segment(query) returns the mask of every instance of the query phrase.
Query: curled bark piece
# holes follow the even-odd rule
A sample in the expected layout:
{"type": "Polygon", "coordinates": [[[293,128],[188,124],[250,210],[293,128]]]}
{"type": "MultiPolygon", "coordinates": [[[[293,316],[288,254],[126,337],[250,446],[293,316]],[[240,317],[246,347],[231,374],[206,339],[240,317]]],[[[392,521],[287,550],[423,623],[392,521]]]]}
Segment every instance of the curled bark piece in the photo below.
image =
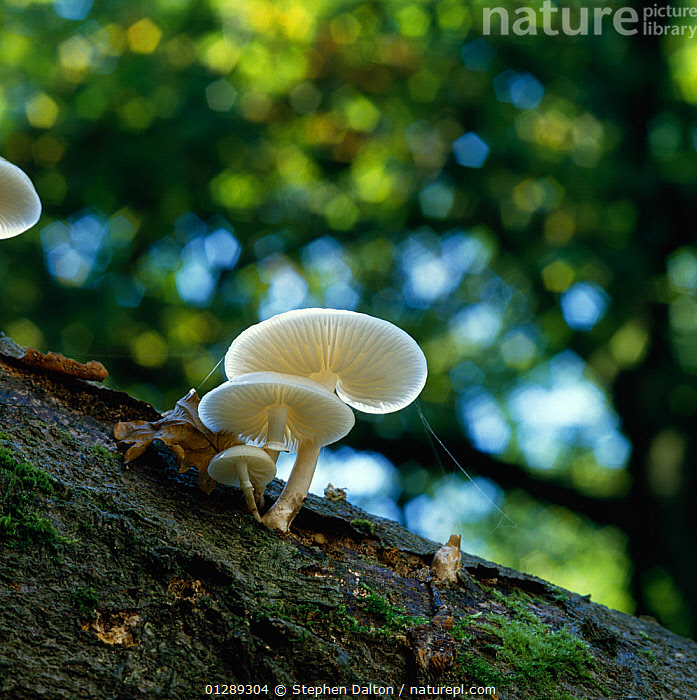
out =
{"type": "Polygon", "coordinates": [[[63,375],[87,381],[103,381],[108,375],[106,368],[99,362],[92,360],[84,364],[55,352],[51,352],[44,354],[33,348],[25,348],[23,354],[15,353],[9,354],[27,367],[33,367],[44,371],[63,375]]]}

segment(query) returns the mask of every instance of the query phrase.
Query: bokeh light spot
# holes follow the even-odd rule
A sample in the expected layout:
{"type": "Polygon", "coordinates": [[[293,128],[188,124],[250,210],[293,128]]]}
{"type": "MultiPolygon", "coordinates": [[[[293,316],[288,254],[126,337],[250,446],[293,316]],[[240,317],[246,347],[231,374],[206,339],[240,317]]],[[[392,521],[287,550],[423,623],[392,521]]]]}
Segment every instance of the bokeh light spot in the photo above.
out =
{"type": "Polygon", "coordinates": [[[235,265],[239,257],[241,250],[241,245],[230,231],[220,228],[212,232],[205,238],[204,245],[205,254],[209,264],[220,269],[232,269],[235,265]]]}
{"type": "Polygon", "coordinates": [[[478,135],[474,132],[468,132],[454,141],[452,146],[456,162],[460,165],[465,167],[478,168],[482,166],[487,159],[490,149],[487,143],[478,135]]]}
{"type": "Polygon", "coordinates": [[[264,320],[277,314],[303,306],[308,292],[308,284],[302,276],[286,263],[275,260],[260,262],[260,276],[268,285],[267,291],[259,306],[259,319],[264,320]]]}
{"type": "Polygon", "coordinates": [[[92,59],[93,49],[89,41],[81,35],[74,35],[59,45],[58,50],[59,59],[62,66],[67,69],[73,71],[85,71],[90,67],[90,63],[92,59]]]}
{"type": "Polygon", "coordinates": [[[511,437],[511,430],[502,411],[492,396],[483,390],[477,389],[465,393],[461,398],[459,416],[467,433],[475,448],[483,452],[493,454],[500,454],[505,451],[511,437]]]}
{"type": "Polygon", "coordinates": [[[6,328],[7,333],[15,342],[21,346],[30,347],[40,349],[44,347],[44,337],[42,332],[29,318],[21,318],[8,324],[6,328]]]}
{"type": "Polygon", "coordinates": [[[438,181],[430,184],[423,188],[419,194],[419,201],[421,209],[425,217],[437,219],[443,219],[447,217],[452,207],[455,198],[454,189],[443,182],[438,181]]]}
{"type": "Polygon", "coordinates": [[[500,312],[492,302],[483,302],[482,303],[469,305],[461,310],[451,319],[450,326],[451,335],[458,345],[466,346],[471,344],[486,347],[492,345],[498,336],[502,326],[502,317],[500,312]]]}
{"type": "MultiPolygon", "coordinates": [[[[241,49],[227,37],[216,35],[211,35],[204,40],[200,49],[202,62],[209,70],[222,75],[227,75],[235,66],[241,57],[241,49]]],[[[174,52],[170,58],[178,62],[187,61],[191,50],[186,42],[182,40],[172,48],[174,52]]]]}
{"type": "Polygon", "coordinates": [[[375,129],[379,122],[380,118],[380,112],[371,101],[361,96],[356,96],[344,105],[344,114],[349,127],[354,131],[365,132],[369,132],[375,129]]]}
{"type": "Polygon", "coordinates": [[[652,154],[658,159],[668,159],[675,155],[680,147],[682,139],[681,128],[681,123],[673,115],[667,114],[663,114],[653,120],[649,126],[648,141],[652,154]]]}
{"type": "Polygon", "coordinates": [[[396,18],[401,34],[409,38],[416,38],[424,36],[429,28],[431,20],[429,15],[423,7],[415,4],[409,4],[399,9],[396,14],[396,18]]]}
{"type": "Polygon", "coordinates": [[[519,371],[528,368],[538,353],[538,346],[533,333],[532,329],[515,329],[505,334],[501,344],[501,354],[503,359],[507,366],[519,371]]]}
{"type": "Polygon", "coordinates": [[[131,25],[126,31],[126,35],[129,48],[132,52],[142,54],[149,54],[154,52],[158,45],[162,36],[162,30],[153,22],[149,18],[144,18],[131,25]]]}
{"type": "Polygon", "coordinates": [[[131,340],[130,347],[131,352],[136,363],[144,367],[149,367],[154,368],[162,366],[166,362],[168,355],[168,346],[166,340],[158,333],[152,330],[148,330],[141,333],[131,340]]]}
{"type": "Polygon", "coordinates": [[[64,286],[84,286],[95,274],[104,270],[111,259],[111,251],[106,247],[107,233],[104,223],[99,217],[89,212],[80,212],[67,222],[55,221],[42,229],[40,235],[47,271],[64,286]]]}
{"type": "Polygon", "coordinates": [[[53,127],[57,121],[60,111],[57,103],[48,95],[44,93],[39,93],[30,99],[26,105],[26,112],[29,123],[35,128],[49,129],[53,127]]]}
{"type": "Polygon", "coordinates": [[[142,131],[150,127],[156,116],[156,110],[155,106],[151,100],[142,96],[138,96],[124,103],[119,110],[119,116],[124,127],[129,130],[138,131],[142,131]]]}
{"type": "Polygon", "coordinates": [[[210,184],[212,194],[214,199],[224,206],[234,209],[249,209],[257,203],[261,195],[259,184],[252,174],[238,173],[226,170],[214,178],[210,184]]]}
{"type": "Polygon", "coordinates": [[[351,13],[344,13],[332,19],[329,24],[329,29],[332,40],[338,44],[343,45],[349,45],[354,43],[360,35],[361,29],[360,23],[351,13]]]}
{"type": "Polygon", "coordinates": [[[322,98],[322,93],[312,82],[305,81],[295,86],[289,93],[289,100],[292,108],[297,114],[304,115],[314,113],[320,105],[322,98]]]}
{"type": "Polygon", "coordinates": [[[615,332],[609,343],[610,350],[615,361],[622,367],[629,367],[639,362],[644,357],[649,345],[649,334],[645,325],[635,321],[630,321],[615,332]]]}
{"type": "Polygon", "coordinates": [[[324,210],[324,215],[328,223],[332,229],[340,231],[346,231],[351,229],[360,217],[360,210],[356,205],[351,198],[343,194],[338,194],[329,201],[324,210]]]}
{"type": "Polygon", "coordinates": [[[685,249],[681,249],[670,255],[667,262],[668,275],[671,285],[676,289],[682,291],[693,291],[697,290],[697,257],[691,250],[685,249]]]}
{"type": "Polygon", "coordinates": [[[520,73],[511,79],[508,87],[511,103],[517,108],[526,110],[535,109],[540,103],[544,95],[545,91],[544,87],[541,82],[530,73],[520,73]]]}
{"type": "Polygon", "coordinates": [[[271,97],[268,94],[257,91],[250,91],[242,96],[240,103],[241,112],[245,119],[254,123],[261,123],[267,120],[270,114],[273,104],[271,97]]]}
{"type": "Polygon", "coordinates": [[[574,269],[569,264],[562,260],[556,260],[544,267],[541,274],[545,289],[552,292],[559,293],[566,291],[573,282],[575,275],[574,269]]]}
{"type": "Polygon", "coordinates": [[[191,259],[185,261],[175,276],[176,289],[183,302],[199,306],[206,306],[215,290],[217,279],[212,273],[207,266],[197,259],[191,259]]]}
{"type": "Polygon", "coordinates": [[[584,282],[578,282],[571,287],[561,296],[561,305],[563,317],[569,327],[581,331],[590,331],[604,315],[608,304],[608,297],[605,291],[595,284],[584,282]]]}
{"type": "Polygon", "coordinates": [[[206,88],[206,97],[208,105],[214,111],[226,112],[230,110],[234,104],[237,97],[237,90],[226,80],[222,78],[209,84],[206,88]]]}
{"type": "Polygon", "coordinates": [[[93,5],[93,0],[53,0],[54,12],[59,16],[71,20],[84,20],[89,14],[93,5]]]}

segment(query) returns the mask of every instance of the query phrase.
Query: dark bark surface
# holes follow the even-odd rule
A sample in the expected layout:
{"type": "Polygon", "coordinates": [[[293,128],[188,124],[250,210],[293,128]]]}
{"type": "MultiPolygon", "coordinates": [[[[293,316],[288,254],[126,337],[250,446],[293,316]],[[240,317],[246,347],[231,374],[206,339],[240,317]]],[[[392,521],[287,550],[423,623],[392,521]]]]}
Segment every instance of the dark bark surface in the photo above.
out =
{"type": "MultiPolygon", "coordinates": [[[[488,686],[502,699],[606,698],[616,700],[697,698],[697,644],[667,631],[654,622],[613,611],[540,580],[464,554],[458,581],[448,585],[429,579],[429,566],[438,545],[413,535],[395,523],[368,515],[346,503],[310,497],[287,537],[267,530],[246,513],[240,491],[219,486],[209,497],[198,489],[196,473],[177,474],[167,447],[157,445],[126,470],[111,431],[116,421],[158,418],[153,408],[128,396],[49,369],[26,366],[16,345],[0,338],[0,699],[36,698],[191,699],[224,692],[228,684],[258,684],[261,696],[275,697],[274,687],[284,684],[288,696],[313,697],[314,687],[294,694],[293,685],[344,687],[348,697],[403,695],[436,696],[446,688],[488,686]]],[[[268,492],[271,499],[279,494],[279,483],[274,481],[268,492]]]]}

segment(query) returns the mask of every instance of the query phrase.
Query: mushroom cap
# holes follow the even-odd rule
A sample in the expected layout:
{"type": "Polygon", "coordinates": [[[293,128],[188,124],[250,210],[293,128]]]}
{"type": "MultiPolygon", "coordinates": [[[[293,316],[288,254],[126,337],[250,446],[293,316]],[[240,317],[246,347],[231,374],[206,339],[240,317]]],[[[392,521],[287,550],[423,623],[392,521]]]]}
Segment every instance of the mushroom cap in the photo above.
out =
{"type": "Polygon", "coordinates": [[[10,238],[22,233],[36,224],[41,214],[41,202],[29,177],[18,167],[0,157],[0,239],[10,238]]]}
{"type": "Polygon", "coordinates": [[[304,377],[271,372],[256,372],[242,375],[217,387],[204,396],[199,406],[199,416],[206,427],[215,432],[231,432],[247,443],[262,445],[266,443],[270,408],[286,406],[287,414],[282,450],[296,451],[301,444],[321,446],[335,442],[346,435],[354,425],[355,419],[352,410],[333,394],[318,383],[304,377]]]}
{"type": "Polygon", "coordinates": [[[388,321],[352,311],[316,308],[294,310],[277,315],[245,330],[232,342],[225,359],[226,375],[231,379],[248,372],[273,371],[310,377],[336,393],[347,404],[358,410],[369,413],[387,413],[397,411],[412,402],[422,390],[427,376],[426,359],[418,344],[404,331],[388,321]]]}
{"type": "Polygon", "coordinates": [[[242,461],[246,462],[249,479],[256,489],[263,491],[268,483],[276,476],[276,466],[274,460],[263,450],[257,447],[245,445],[237,445],[218,453],[211,461],[208,467],[208,474],[216,481],[225,485],[240,486],[240,480],[238,468],[242,461]]]}

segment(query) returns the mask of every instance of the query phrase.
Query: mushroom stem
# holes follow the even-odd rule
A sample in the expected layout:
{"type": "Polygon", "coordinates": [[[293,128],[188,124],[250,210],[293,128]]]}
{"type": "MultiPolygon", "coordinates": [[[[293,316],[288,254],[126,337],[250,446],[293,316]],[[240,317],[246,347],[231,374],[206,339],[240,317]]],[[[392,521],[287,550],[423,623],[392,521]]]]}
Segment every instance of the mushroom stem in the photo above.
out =
{"type": "Polygon", "coordinates": [[[263,449],[272,460],[276,463],[278,459],[280,452],[280,451],[275,449],[271,449],[266,446],[263,449]]]}
{"type": "Polygon", "coordinates": [[[287,405],[278,404],[269,408],[267,412],[267,418],[268,422],[266,447],[273,450],[283,450],[283,446],[285,434],[288,411],[287,405]]]}
{"type": "Polygon", "coordinates": [[[283,532],[288,532],[292,521],[300,510],[304,501],[307,496],[314,473],[321,448],[310,444],[302,444],[298,451],[296,461],[283,491],[277,501],[263,517],[262,522],[270,528],[279,530],[283,532]]]}
{"type": "MultiPolygon", "coordinates": [[[[265,501],[264,495],[264,491],[259,492],[259,491],[255,489],[254,494],[255,500],[257,507],[258,511],[262,511],[264,507],[265,501]]],[[[279,450],[271,449],[264,447],[263,449],[269,457],[273,460],[274,464],[277,462],[280,452],[279,450]]]]}
{"type": "Polygon", "coordinates": [[[238,470],[240,486],[243,492],[247,506],[249,510],[257,521],[261,522],[261,518],[257,508],[253,486],[249,478],[247,466],[246,462],[242,461],[238,465],[238,470]]]}
{"type": "Polygon", "coordinates": [[[261,493],[255,490],[254,495],[255,503],[257,508],[257,512],[263,510],[265,503],[265,498],[264,493],[261,493]]]}

